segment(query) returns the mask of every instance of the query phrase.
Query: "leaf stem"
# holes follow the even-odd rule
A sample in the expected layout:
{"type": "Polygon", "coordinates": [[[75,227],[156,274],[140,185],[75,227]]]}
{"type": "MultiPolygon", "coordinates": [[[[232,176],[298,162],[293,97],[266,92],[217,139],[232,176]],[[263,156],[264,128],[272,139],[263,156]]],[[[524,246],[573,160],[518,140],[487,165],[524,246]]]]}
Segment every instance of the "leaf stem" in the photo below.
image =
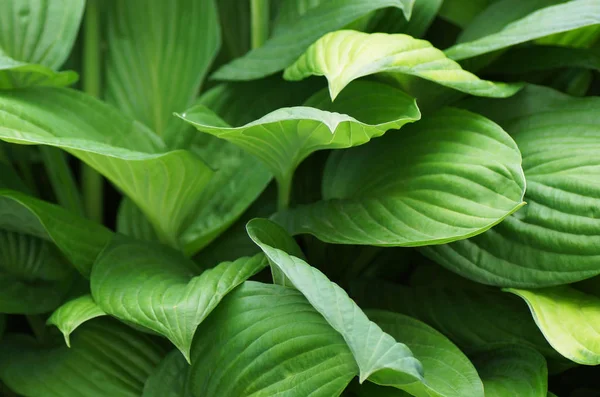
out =
{"type": "Polygon", "coordinates": [[[251,45],[253,49],[262,46],[269,36],[270,13],[269,8],[270,7],[269,0],[250,0],[251,16],[251,45]]]}
{"type": "MultiPolygon", "coordinates": [[[[88,0],[86,8],[84,24],[83,67],[82,83],[84,92],[95,97],[99,97],[101,90],[101,77],[100,70],[101,66],[100,43],[100,16],[98,0],[88,0]]],[[[89,218],[97,222],[102,223],[103,215],[103,178],[98,172],[85,164],[82,164],[82,184],[83,198],[85,210],[89,218]]]]}
{"type": "Polygon", "coordinates": [[[57,148],[49,146],[40,146],[40,152],[48,174],[50,181],[59,204],[70,211],[82,216],[84,215],[84,212],[82,203],[80,193],[68,163],[66,153],[57,148]]]}
{"type": "Polygon", "coordinates": [[[292,177],[284,177],[277,180],[278,191],[277,204],[277,208],[279,212],[288,208],[290,203],[291,190],[292,186],[292,177]]]}

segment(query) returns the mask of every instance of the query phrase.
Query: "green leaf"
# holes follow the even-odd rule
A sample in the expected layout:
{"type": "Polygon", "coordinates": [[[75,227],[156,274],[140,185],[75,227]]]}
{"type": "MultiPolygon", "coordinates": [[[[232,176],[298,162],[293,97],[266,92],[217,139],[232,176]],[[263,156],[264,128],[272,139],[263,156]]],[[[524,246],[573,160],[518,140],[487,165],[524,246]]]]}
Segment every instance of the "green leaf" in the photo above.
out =
{"type": "MultiPolygon", "coordinates": [[[[416,382],[423,381],[421,363],[414,358],[409,348],[381,330],[379,326],[372,322],[338,285],[329,281],[325,275],[302,260],[290,255],[279,249],[271,247],[259,239],[264,232],[273,232],[274,226],[269,220],[256,219],[247,224],[248,233],[253,240],[263,251],[272,263],[278,267],[298,290],[306,297],[311,304],[327,321],[331,326],[343,336],[359,367],[359,375],[361,383],[367,379],[377,384],[393,386],[401,389],[416,382]]],[[[286,233],[280,227],[278,233],[286,233]]]]}
{"type": "Polygon", "coordinates": [[[26,144],[41,144],[59,147],[69,152],[94,168],[109,179],[138,205],[153,224],[162,241],[178,247],[178,236],[198,204],[198,198],[213,173],[195,154],[183,150],[167,151],[163,142],[142,125],[123,115],[113,108],[91,97],[73,90],[53,88],[36,88],[0,93],[0,114],[3,122],[0,128],[0,139],[13,143],[26,144]]]}
{"type": "Polygon", "coordinates": [[[356,364],[344,340],[307,301],[300,293],[290,288],[253,282],[247,282],[226,297],[215,311],[199,328],[193,347],[193,357],[190,377],[193,395],[207,397],[236,397],[241,396],[270,397],[276,395],[284,397],[306,396],[317,397],[334,397],[339,395],[358,371],[356,364]]]}
{"type": "Polygon", "coordinates": [[[189,388],[188,375],[190,370],[190,366],[178,350],[174,350],[166,356],[149,376],[144,386],[142,397],[193,397],[189,388]]]}
{"type": "Polygon", "coordinates": [[[519,90],[520,86],[481,80],[473,74],[462,69],[459,64],[447,58],[443,52],[433,47],[428,41],[416,39],[408,35],[377,33],[369,34],[348,30],[342,30],[325,35],[316,42],[292,65],[285,70],[284,78],[293,81],[301,80],[312,75],[325,76],[328,81],[331,98],[335,99],[349,83],[358,78],[378,73],[382,73],[393,78],[406,75],[419,77],[472,95],[496,97],[509,97],[519,90]]]}
{"type": "Polygon", "coordinates": [[[342,28],[357,19],[375,10],[387,7],[397,7],[403,11],[408,20],[415,0],[371,0],[367,2],[363,0],[332,0],[322,2],[319,6],[312,8],[294,22],[282,29],[262,46],[253,50],[244,56],[220,68],[211,77],[216,79],[227,80],[252,80],[273,74],[283,69],[294,62],[313,42],[326,33],[342,28]]]}
{"type": "Polygon", "coordinates": [[[464,28],[481,12],[487,7],[490,0],[444,0],[439,13],[439,17],[452,23],[460,27],[464,28]]]}
{"type": "Polygon", "coordinates": [[[547,342],[532,320],[530,314],[518,299],[494,289],[490,289],[473,283],[469,286],[452,281],[450,285],[436,284],[419,286],[410,288],[376,280],[355,281],[351,286],[351,295],[362,307],[383,309],[402,313],[418,319],[435,328],[451,340],[463,351],[469,355],[487,350],[498,344],[517,344],[526,345],[536,349],[549,358],[556,358],[560,357],[547,342]]]}
{"type": "Polygon", "coordinates": [[[0,345],[0,379],[14,391],[25,396],[70,397],[140,396],[146,379],[160,361],[165,351],[151,337],[136,332],[114,320],[99,319],[84,324],[78,332],[73,335],[71,349],[64,345],[53,347],[45,347],[40,345],[27,335],[12,335],[5,337],[0,345]]]}
{"type": "Polygon", "coordinates": [[[484,397],[484,387],[473,365],[465,355],[451,342],[445,336],[423,322],[401,314],[378,310],[370,310],[366,312],[371,320],[381,326],[383,330],[396,339],[404,342],[411,350],[417,359],[422,363],[425,375],[423,383],[417,383],[405,388],[412,396],[435,397],[484,397]]]}
{"type": "Polygon", "coordinates": [[[75,41],[85,6],[85,0],[22,0],[18,1],[0,1],[0,89],[6,89],[38,85],[52,85],[61,86],[73,84],[78,78],[76,72],[57,72],[68,56],[75,41]]]}
{"type": "Polygon", "coordinates": [[[60,307],[48,318],[47,323],[49,325],[55,325],[62,332],[67,346],[71,348],[70,339],[70,334],[77,328],[84,323],[94,318],[106,315],[106,314],[95,302],[92,297],[88,294],[69,301],[64,304],[60,307]]]}
{"type": "Polygon", "coordinates": [[[600,24],[600,9],[598,0],[576,0],[543,8],[507,25],[501,31],[467,42],[455,45],[445,51],[447,56],[455,60],[459,60],[473,57],[553,34],[593,25],[600,24]]]}
{"type": "Polygon", "coordinates": [[[531,86],[513,98],[501,101],[478,101],[464,104],[500,122],[516,141],[523,156],[523,167],[527,182],[527,190],[524,200],[529,204],[521,210],[481,236],[447,245],[422,248],[425,254],[440,264],[466,277],[482,283],[503,286],[530,288],[570,283],[599,274],[600,247],[597,243],[600,232],[600,186],[597,182],[600,175],[600,130],[596,127],[600,122],[600,114],[596,111],[600,105],[600,99],[591,97],[576,99],[547,88],[531,86]]]}
{"type": "Polygon", "coordinates": [[[241,258],[233,262],[224,262],[212,269],[206,270],[198,276],[199,270],[195,264],[169,248],[155,244],[121,238],[116,238],[102,253],[94,265],[91,276],[91,288],[92,296],[100,308],[107,313],[120,319],[144,327],[167,337],[184,355],[188,361],[191,343],[197,327],[210,313],[227,293],[266,266],[267,262],[263,255],[241,258]]]}
{"type": "Polygon", "coordinates": [[[78,216],[56,205],[45,202],[15,191],[0,189],[0,228],[33,236],[54,243],[82,275],[89,276],[92,264],[100,252],[112,237],[112,232],[100,225],[78,216]]]}
{"type": "Polygon", "coordinates": [[[73,281],[73,269],[56,248],[49,242],[33,236],[4,230],[0,230],[0,313],[37,314],[51,311],[61,304],[73,281]]]}
{"type": "Polygon", "coordinates": [[[370,31],[390,33],[403,33],[417,38],[424,36],[430,26],[434,20],[444,0],[422,0],[415,2],[410,20],[408,20],[401,15],[400,10],[392,8],[384,9],[378,12],[382,14],[375,25],[370,31]]]}
{"type": "Polygon", "coordinates": [[[413,99],[401,91],[382,84],[363,82],[351,86],[333,105],[323,92],[317,93],[307,101],[306,106],[300,107],[283,108],[270,113],[255,121],[239,127],[232,127],[207,108],[200,106],[191,109],[179,116],[202,131],[234,143],[263,161],[276,178],[282,191],[289,191],[293,172],[303,159],[315,151],[323,149],[338,149],[364,144],[374,137],[382,136],[388,129],[396,129],[421,117],[413,99]],[[364,100],[369,100],[369,108],[364,107],[364,100]]]}
{"type": "Polygon", "coordinates": [[[548,385],[548,372],[545,359],[542,355],[533,349],[517,345],[498,347],[475,356],[473,361],[484,384],[486,397],[504,397],[508,396],[531,397],[546,397],[548,385]]]}
{"type": "Polygon", "coordinates": [[[565,357],[577,363],[587,365],[600,365],[600,343],[597,329],[600,322],[600,298],[579,291],[569,286],[559,286],[547,288],[527,290],[521,289],[505,289],[505,291],[512,293],[522,298],[528,305],[536,323],[552,347],[565,357]]]}
{"type": "Polygon", "coordinates": [[[125,2],[118,0],[110,0],[109,4],[107,37],[108,59],[106,70],[106,99],[125,114],[142,122],[158,134],[163,136],[177,129],[179,122],[171,114],[176,111],[183,111],[190,106],[197,94],[206,74],[220,47],[220,33],[217,11],[214,0],[197,1],[193,0],[129,0],[125,2]]]}
{"type": "Polygon", "coordinates": [[[323,181],[323,201],[300,207],[280,214],[275,219],[294,234],[311,233],[324,242],[384,246],[416,246],[441,243],[469,237],[484,232],[521,207],[525,184],[520,164],[521,156],[514,141],[496,124],[478,115],[461,110],[447,108],[405,128],[400,133],[392,133],[361,147],[333,153],[329,158],[323,181]]]}
{"type": "Polygon", "coordinates": [[[122,200],[117,213],[117,232],[140,240],[149,241],[155,241],[159,243],[160,239],[151,223],[141,210],[133,201],[126,197],[125,196],[122,200]]]}

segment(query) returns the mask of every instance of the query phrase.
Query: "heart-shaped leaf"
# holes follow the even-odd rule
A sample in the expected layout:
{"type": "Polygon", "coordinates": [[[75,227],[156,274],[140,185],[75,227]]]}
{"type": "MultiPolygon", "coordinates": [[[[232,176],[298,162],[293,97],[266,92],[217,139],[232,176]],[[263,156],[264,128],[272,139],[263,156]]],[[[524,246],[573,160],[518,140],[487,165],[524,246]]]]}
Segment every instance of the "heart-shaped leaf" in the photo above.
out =
{"type": "Polygon", "coordinates": [[[190,366],[178,350],[172,350],[159,364],[147,379],[143,390],[142,397],[194,397],[189,389],[188,375],[190,370],[190,366]]]}
{"type": "Polygon", "coordinates": [[[0,2],[0,89],[15,88],[36,85],[52,85],[61,86],[73,84],[77,79],[77,74],[73,72],[57,72],[68,56],[75,41],[85,6],[85,0],[56,0],[50,1],[28,0],[0,2]]]}
{"type": "Polygon", "coordinates": [[[95,302],[92,297],[88,294],[69,301],[64,304],[60,307],[48,318],[47,323],[49,325],[55,325],[63,334],[67,346],[71,348],[70,339],[70,334],[77,328],[84,323],[94,318],[106,315],[106,314],[95,302]]]}
{"type": "Polygon", "coordinates": [[[331,326],[343,336],[359,367],[359,375],[361,383],[367,379],[377,384],[393,386],[401,389],[416,382],[422,381],[422,367],[419,361],[414,358],[409,348],[402,343],[398,342],[367,317],[342,288],[328,279],[325,275],[302,260],[265,243],[262,238],[263,234],[272,233],[277,229],[278,234],[286,234],[283,229],[264,219],[255,219],[248,223],[248,233],[253,240],[263,251],[273,265],[277,266],[286,277],[308,300],[311,304],[327,321],[331,326]]]}
{"type": "Polygon", "coordinates": [[[577,99],[546,88],[531,86],[513,98],[496,102],[487,100],[466,105],[497,120],[515,139],[523,156],[523,167],[527,181],[527,191],[524,199],[528,205],[489,231],[475,238],[447,245],[422,248],[425,254],[449,269],[481,283],[514,287],[542,287],[578,281],[599,274],[600,247],[598,240],[600,233],[600,186],[597,182],[600,175],[600,130],[596,127],[600,122],[600,99],[594,97],[577,99]]]}
{"type": "Polygon", "coordinates": [[[145,124],[159,135],[164,136],[177,131],[180,122],[171,115],[176,111],[183,111],[191,105],[220,46],[220,33],[217,11],[214,0],[197,1],[193,0],[129,0],[125,2],[118,0],[109,0],[107,6],[107,33],[106,100],[113,104],[125,114],[145,124]]]}
{"type": "MultiPolygon", "coordinates": [[[[553,34],[572,30],[587,26],[600,24],[600,8],[597,0],[574,0],[540,9],[503,27],[501,30],[472,41],[458,44],[446,50],[446,55],[455,60],[459,60],[469,58],[553,34]]],[[[530,2],[519,2],[513,2],[525,4],[530,2]]],[[[491,20],[487,17],[486,23],[491,20]]]]}
{"type": "Polygon", "coordinates": [[[508,345],[494,348],[473,357],[473,361],[484,384],[486,397],[504,397],[508,396],[531,397],[546,397],[548,386],[548,372],[546,362],[543,356],[535,350],[528,347],[516,345],[508,345]]]}
{"type": "Polygon", "coordinates": [[[177,247],[179,234],[197,205],[199,196],[211,177],[212,171],[193,153],[181,150],[167,151],[163,142],[149,130],[133,120],[124,116],[115,109],[89,96],[73,90],[53,88],[32,88],[0,93],[0,113],[2,120],[0,139],[13,143],[50,145],[66,150],[99,171],[130,197],[142,210],[154,226],[161,240],[177,247]]]}
{"type": "Polygon", "coordinates": [[[277,180],[283,197],[288,197],[294,170],[308,155],[317,150],[346,148],[367,143],[371,138],[383,135],[387,130],[399,128],[405,124],[420,119],[420,114],[413,99],[401,91],[379,83],[362,82],[352,86],[333,105],[322,92],[309,99],[306,104],[314,107],[296,107],[279,109],[251,123],[238,127],[231,127],[205,106],[195,107],[180,116],[199,130],[229,141],[248,151],[264,162],[277,180]],[[364,107],[365,100],[369,102],[369,108],[364,107]]]}
{"type": "Polygon", "coordinates": [[[521,289],[507,289],[505,290],[523,298],[529,307],[536,323],[548,341],[554,349],[567,358],[577,363],[587,365],[600,365],[600,342],[598,338],[598,332],[600,321],[600,298],[579,291],[569,286],[559,286],[549,288],[525,290],[521,289]]]}
{"type": "Polygon", "coordinates": [[[228,295],[215,311],[199,328],[193,346],[192,366],[190,372],[191,390],[195,396],[212,397],[235,397],[242,396],[269,397],[276,395],[323,397],[339,396],[358,370],[351,353],[341,337],[298,291],[276,285],[247,282],[228,295]]]}
{"type": "Polygon", "coordinates": [[[396,7],[402,10],[406,19],[410,19],[411,11],[415,0],[335,0],[331,1],[322,1],[320,5],[309,10],[301,17],[285,27],[278,30],[277,34],[260,47],[222,67],[211,78],[226,80],[252,80],[276,73],[289,65],[316,40],[324,34],[341,28],[372,11],[387,7],[396,7]]]}
{"type": "Polygon", "coordinates": [[[91,276],[91,287],[92,297],[103,311],[120,319],[149,329],[167,337],[184,355],[188,361],[192,340],[197,327],[210,313],[227,293],[266,266],[267,262],[263,255],[241,258],[233,262],[224,262],[214,268],[200,272],[196,265],[178,253],[164,246],[117,237],[102,253],[94,265],[91,276]]]}
{"type": "Polygon", "coordinates": [[[432,46],[428,41],[416,39],[408,35],[379,33],[369,34],[348,30],[344,30],[326,34],[316,42],[292,65],[285,70],[284,77],[289,80],[301,80],[312,75],[325,76],[328,81],[331,98],[335,99],[350,82],[361,77],[382,72],[391,77],[406,75],[419,77],[466,93],[480,96],[501,97],[511,96],[520,89],[520,85],[510,85],[482,80],[473,74],[462,69],[459,64],[446,57],[443,52],[432,46]]]}
{"type": "Polygon", "coordinates": [[[100,252],[112,237],[112,232],[100,225],[78,216],[56,205],[45,202],[15,191],[0,189],[0,228],[33,236],[54,243],[83,276],[89,276],[92,264],[100,252]]]}
{"type": "Polygon", "coordinates": [[[151,337],[134,331],[130,328],[112,319],[98,319],[85,324],[73,336],[71,349],[61,343],[57,346],[44,346],[37,343],[28,335],[14,334],[5,337],[0,345],[0,379],[13,390],[21,395],[28,396],[68,397],[73,396],[99,397],[114,396],[140,396],[146,379],[164,355],[164,349],[151,337]]]}
{"type": "Polygon", "coordinates": [[[476,114],[456,109],[444,109],[414,124],[404,127],[400,133],[389,134],[364,146],[334,153],[330,156],[324,173],[323,186],[323,201],[299,207],[279,215],[275,219],[286,227],[292,234],[311,233],[324,242],[384,246],[416,246],[441,243],[465,238],[484,232],[521,207],[525,186],[520,154],[515,143],[498,125],[476,114]]]}

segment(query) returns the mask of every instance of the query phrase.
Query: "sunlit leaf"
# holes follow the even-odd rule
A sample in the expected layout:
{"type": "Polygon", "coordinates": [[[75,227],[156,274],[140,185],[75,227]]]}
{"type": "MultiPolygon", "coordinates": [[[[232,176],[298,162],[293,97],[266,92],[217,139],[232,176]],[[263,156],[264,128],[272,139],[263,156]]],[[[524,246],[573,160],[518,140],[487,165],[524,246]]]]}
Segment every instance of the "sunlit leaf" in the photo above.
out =
{"type": "Polygon", "coordinates": [[[48,319],[47,324],[56,326],[63,334],[67,346],[71,348],[70,339],[70,334],[77,328],[84,323],[94,318],[106,315],[106,314],[94,301],[91,295],[84,295],[82,296],[67,302],[57,309],[48,319]]]}

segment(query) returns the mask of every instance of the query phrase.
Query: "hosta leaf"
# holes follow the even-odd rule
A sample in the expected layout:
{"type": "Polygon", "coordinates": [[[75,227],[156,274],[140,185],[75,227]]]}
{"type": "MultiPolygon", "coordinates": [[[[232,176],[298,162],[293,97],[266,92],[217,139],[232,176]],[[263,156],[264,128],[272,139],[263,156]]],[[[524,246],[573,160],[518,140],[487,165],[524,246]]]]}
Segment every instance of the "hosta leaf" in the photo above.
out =
{"type": "Polygon", "coordinates": [[[439,17],[444,19],[460,27],[464,28],[480,13],[487,7],[491,0],[444,0],[444,1],[439,12],[439,17]]]}
{"type": "Polygon", "coordinates": [[[53,88],[36,88],[4,93],[0,94],[0,116],[2,123],[0,130],[0,139],[13,143],[50,145],[65,149],[103,174],[132,199],[142,210],[153,224],[162,241],[178,246],[178,234],[196,208],[199,195],[209,180],[212,172],[199,158],[190,152],[181,150],[167,151],[163,143],[151,131],[107,105],[91,97],[73,90],[53,88]]]}
{"type": "Polygon", "coordinates": [[[47,324],[56,326],[63,334],[67,346],[71,348],[70,339],[70,334],[77,328],[84,323],[94,318],[106,315],[106,314],[94,301],[91,295],[84,295],[67,302],[57,309],[47,320],[47,324]]]}
{"type": "Polygon", "coordinates": [[[211,78],[227,80],[250,80],[262,77],[278,72],[289,65],[316,40],[324,34],[339,29],[372,11],[387,7],[396,7],[402,9],[406,18],[409,20],[414,0],[372,0],[368,1],[360,0],[334,0],[330,1],[323,1],[319,6],[312,8],[285,29],[280,29],[277,34],[260,47],[222,67],[211,78]]]}
{"type": "Polygon", "coordinates": [[[508,396],[531,397],[547,397],[548,373],[545,359],[541,354],[531,348],[515,345],[498,347],[475,356],[473,361],[484,384],[486,397],[504,397],[508,396]]]}
{"type": "Polygon", "coordinates": [[[408,20],[401,15],[399,9],[390,8],[378,11],[383,14],[371,31],[390,33],[403,33],[415,37],[420,37],[424,36],[442,5],[443,0],[424,0],[415,2],[410,20],[408,20]]]}
{"type": "Polygon", "coordinates": [[[68,56],[76,38],[85,6],[85,0],[22,0],[18,1],[0,1],[0,89],[14,88],[35,85],[55,85],[60,86],[72,84],[77,80],[77,74],[73,72],[57,72],[68,56]]]}
{"type": "Polygon", "coordinates": [[[362,307],[383,309],[402,313],[418,319],[432,326],[451,340],[463,351],[469,354],[485,351],[498,344],[521,344],[535,348],[548,357],[560,357],[546,341],[522,303],[513,297],[498,291],[475,285],[469,287],[455,283],[448,285],[417,286],[412,288],[373,280],[352,283],[351,295],[362,307]]]}
{"type": "Polygon", "coordinates": [[[180,254],[160,245],[124,239],[116,239],[103,252],[94,265],[91,276],[91,290],[93,298],[102,310],[122,320],[142,326],[167,337],[184,355],[189,362],[190,345],[197,327],[219,303],[224,296],[248,278],[266,266],[267,262],[263,255],[241,258],[233,262],[225,262],[196,276],[200,272],[193,262],[186,259],[180,254]]]}
{"type": "Polygon", "coordinates": [[[121,202],[117,215],[117,232],[129,236],[142,240],[159,242],[160,239],[151,223],[140,209],[135,203],[126,197],[121,202]]]}
{"type": "Polygon", "coordinates": [[[185,359],[178,350],[174,350],[166,356],[149,376],[144,386],[142,397],[193,397],[189,388],[188,375],[190,367],[185,359]]]}
{"type": "Polygon", "coordinates": [[[4,314],[0,314],[0,340],[2,339],[6,326],[6,317],[4,314]]]}
{"type": "Polygon", "coordinates": [[[524,199],[528,205],[489,231],[475,238],[447,245],[423,248],[423,253],[449,269],[479,282],[495,285],[517,287],[541,287],[573,282],[599,274],[600,247],[597,243],[600,235],[600,185],[597,181],[600,174],[600,158],[597,154],[600,149],[600,114],[597,110],[600,103],[598,98],[575,99],[547,88],[531,86],[515,97],[498,103],[484,101],[476,103],[472,108],[497,119],[516,141],[523,156],[523,167],[527,181],[527,191],[524,199]]]}
{"type": "Polygon", "coordinates": [[[0,228],[29,235],[53,242],[83,276],[89,276],[92,264],[100,252],[112,237],[112,232],[100,225],[78,216],[56,205],[48,203],[18,192],[7,190],[0,190],[0,228]]]}
{"type": "Polygon", "coordinates": [[[43,347],[26,335],[12,335],[5,337],[0,346],[0,379],[14,391],[25,396],[72,397],[140,396],[146,379],[160,361],[164,351],[150,336],[138,333],[114,320],[98,319],[87,323],[73,335],[71,349],[63,344],[55,347],[43,347]]]}
{"type": "Polygon", "coordinates": [[[455,60],[459,60],[476,56],[553,34],[593,25],[600,24],[600,3],[596,0],[576,0],[543,8],[507,25],[500,31],[469,42],[458,44],[446,50],[446,55],[455,60]]]}
{"type": "Polygon", "coordinates": [[[473,74],[462,69],[459,64],[447,58],[444,53],[431,45],[428,41],[416,39],[408,35],[379,33],[369,34],[348,30],[344,30],[326,34],[316,42],[292,65],[285,70],[284,77],[289,80],[301,80],[312,75],[325,76],[328,81],[331,98],[335,99],[349,83],[358,78],[382,72],[391,77],[406,75],[419,77],[466,93],[480,96],[501,97],[511,96],[520,89],[520,86],[482,80],[473,74]]]}
{"type": "Polygon", "coordinates": [[[548,288],[527,290],[521,289],[505,289],[524,299],[529,307],[536,323],[552,347],[565,357],[580,364],[589,365],[600,365],[600,341],[598,337],[600,326],[600,298],[579,291],[569,286],[559,286],[548,288]]]}
{"type": "Polygon", "coordinates": [[[278,180],[281,190],[285,192],[289,189],[293,172],[303,159],[316,150],[345,148],[366,143],[372,138],[380,136],[390,129],[396,129],[421,117],[413,99],[399,90],[377,83],[365,83],[352,85],[333,105],[321,91],[307,101],[307,106],[284,108],[274,111],[255,121],[239,127],[231,127],[206,107],[195,107],[180,116],[199,130],[229,141],[246,150],[262,160],[278,180]],[[365,101],[369,101],[369,108],[364,107],[365,101]]]}
{"type": "Polygon", "coordinates": [[[129,0],[125,2],[118,0],[110,0],[107,5],[108,33],[107,37],[108,61],[106,72],[106,99],[132,118],[142,122],[159,135],[165,135],[170,130],[177,129],[178,120],[172,116],[172,112],[185,110],[196,96],[207,72],[220,46],[220,34],[217,11],[214,0],[197,1],[193,0],[129,0]]]}
{"type": "Polygon", "coordinates": [[[48,312],[59,306],[67,293],[73,280],[73,269],[70,265],[51,243],[33,236],[4,230],[0,230],[0,313],[38,314],[48,312]]]}
{"type": "Polygon", "coordinates": [[[251,282],[247,282],[228,296],[209,318],[200,326],[193,347],[193,357],[190,377],[193,395],[207,397],[235,397],[242,396],[269,397],[276,395],[283,397],[307,396],[314,397],[337,397],[358,371],[351,353],[341,337],[300,293],[291,288],[251,282]]]}
{"type": "Polygon", "coordinates": [[[423,364],[424,374],[424,381],[404,388],[414,396],[435,397],[470,397],[475,396],[484,397],[484,388],[475,368],[464,354],[442,334],[424,323],[410,317],[401,314],[379,310],[370,310],[366,312],[371,320],[377,323],[386,332],[409,347],[417,359],[423,364]]]}
{"type": "MultiPolygon", "coordinates": [[[[344,339],[348,345],[358,365],[361,383],[367,378],[374,383],[402,388],[422,380],[422,368],[420,362],[414,358],[409,348],[381,330],[379,326],[370,320],[348,296],[346,292],[336,284],[329,281],[325,275],[302,260],[290,255],[279,249],[270,246],[260,239],[265,229],[267,233],[273,233],[274,226],[269,220],[257,219],[250,222],[247,227],[249,235],[263,251],[269,259],[306,298],[311,304],[344,339]]],[[[278,233],[286,233],[280,227],[278,233]]]]}
{"type": "Polygon", "coordinates": [[[416,246],[442,243],[475,235],[485,231],[522,206],[525,182],[520,165],[522,159],[514,141],[496,124],[478,115],[456,109],[445,109],[413,125],[405,126],[400,133],[392,133],[359,148],[333,153],[329,158],[323,181],[323,201],[296,208],[275,218],[294,234],[311,233],[324,242],[384,246],[416,246]]]}

